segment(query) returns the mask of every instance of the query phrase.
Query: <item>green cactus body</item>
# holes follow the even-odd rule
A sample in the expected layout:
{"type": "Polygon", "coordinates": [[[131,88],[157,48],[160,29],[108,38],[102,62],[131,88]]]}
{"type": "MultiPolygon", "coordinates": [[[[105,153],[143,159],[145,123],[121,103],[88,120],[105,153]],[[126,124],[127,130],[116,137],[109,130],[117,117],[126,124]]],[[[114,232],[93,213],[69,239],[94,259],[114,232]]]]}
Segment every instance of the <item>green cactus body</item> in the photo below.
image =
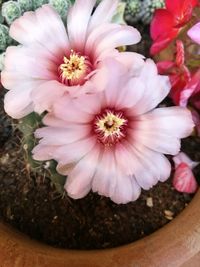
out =
{"type": "Polygon", "coordinates": [[[21,13],[21,9],[18,3],[14,1],[7,1],[9,2],[4,2],[2,6],[2,15],[5,19],[6,23],[9,25],[17,18],[21,16],[22,12],[21,13]]]}
{"type": "Polygon", "coordinates": [[[33,10],[35,10],[43,5],[48,3],[48,0],[32,0],[33,6],[33,10]]]}
{"type": "Polygon", "coordinates": [[[67,17],[67,12],[70,6],[71,6],[71,2],[68,0],[49,0],[49,4],[53,7],[55,8],[55,9],[59,14],[62,18],[62,19],[66,19],[67,17]]]}
{"type": "Polygon", "coordinates": [[[0,23],[3,23],[4,22],[4,18],[0,13],[0,23]]]}
{"type": "Polygon", "coordinates": [[[4,52],[0,54],[0,71],[2,71],[4,66],[5,52],[4,52]]]}
{"type": "Polygon", "coordinates": [[[27,116],[21,119],[18,125],[19,130],[21,131],[23,136],[22,140],[22,144],[24,149],[24,155],[26,163],[27,163],[32,171],[37,174],[46,177],[48,177],[55,186],[56,190],[61,194],[65,193],[64,192],[64,185],[66,178],[66,177],[61,175],[57,173],[56,169],[57,163],[53,160],[43,162],[34,160],[32,157],[32,149],[35,147],[36,143],[36,138],[34,137],[34,133],[36,129],[42,126],[42,116],[39,115],[35,113],[32,113],[27,116]]]}
{"type": "Polygon", "coordinates": [[[11,44],[12,40],[9,35],[9,28],[6,26],[2,24],[0,24],[0,51],[6,51],[4,50],[8,47],[7,46],[11,44]]]}
{"type": "Polygon", "coordinates": [[[124,16],[126,21],[132,24],[136,22],[140,19],[139,15],[141,6],[141,0],[125,0],[126,4],[125,12],[124,16]]]}
{"type": "Polygon", "coordinates": [[[32,0],[17,0],[18,3],[20,7],[22,12],[31,11],[33,8],[33,4],[32,0]]]}
{"type": "Polygon", "coordinates": [[[161,8],[163,8],[165,5],[165,0],[145,0],[142,2],[141,9],[139,16],[140,16],[143,23],[145,24],[149,24],[151,21],[153,15],[156,9],[161,8]]]}

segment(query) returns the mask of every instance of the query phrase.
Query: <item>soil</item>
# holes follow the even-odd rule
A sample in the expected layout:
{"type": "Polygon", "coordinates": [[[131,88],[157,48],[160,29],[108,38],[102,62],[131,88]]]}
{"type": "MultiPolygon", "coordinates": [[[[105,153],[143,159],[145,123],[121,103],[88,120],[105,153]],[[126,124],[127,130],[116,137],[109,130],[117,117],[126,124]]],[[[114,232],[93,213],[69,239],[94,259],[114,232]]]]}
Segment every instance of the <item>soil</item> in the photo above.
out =
{"type": "MultiPolygon", "coordinates": [[[[24,160],[24,151],[21,145],[21,135],[15,126],[15,122],[11,121],[4,113],[3,108],[3,96],[5,91],[0,89],[0,110],[0,218],[9,223],[24,233],[35,239],[53,246],[74,249],[95,249],[113,247],[129,243],[148,235],[174,219],[188,204],[194,196],[176,192],[171,183],[171,179],[164,183],[159,183],[148,191],[143,191],[139,199],[135,202],[124,205],[118,205],[114,203],[108,198],[92,193],[80,200],[73,200],[66,195],[62,196],[58,194],[49,179],[35,174],[31,172],[30,167],[24,160]]],[[[200,138],[196,137],[191,137],[183,140],[182,150],[188,154],[193,160],[200,161],[200,151],[196,149],[200,147],[200,138]]],[[[200,165],[193,170],[196,176],[200,181],[200,165]]],[[[142,51],[147,44],[143,42],[143,46],[142,51]]]]}

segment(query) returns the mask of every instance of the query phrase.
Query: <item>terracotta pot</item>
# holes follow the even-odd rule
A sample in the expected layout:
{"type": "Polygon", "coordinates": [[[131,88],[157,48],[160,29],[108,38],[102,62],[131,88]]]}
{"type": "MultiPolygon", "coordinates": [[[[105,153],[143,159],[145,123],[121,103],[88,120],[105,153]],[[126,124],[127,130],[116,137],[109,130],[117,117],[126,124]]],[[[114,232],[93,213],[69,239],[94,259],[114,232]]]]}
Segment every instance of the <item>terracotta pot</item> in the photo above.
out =
{"type": "Polygon", "coordinates": [[[92,251],[81,251],[57,249],[44,245],[32,240],[8,226],[0,222],[0,267],[180,267],[200,267],[200,190],[185,210],[175,219],[167,225],[149,236],[128,245],[119,247],[118,248],[92,251]]]}

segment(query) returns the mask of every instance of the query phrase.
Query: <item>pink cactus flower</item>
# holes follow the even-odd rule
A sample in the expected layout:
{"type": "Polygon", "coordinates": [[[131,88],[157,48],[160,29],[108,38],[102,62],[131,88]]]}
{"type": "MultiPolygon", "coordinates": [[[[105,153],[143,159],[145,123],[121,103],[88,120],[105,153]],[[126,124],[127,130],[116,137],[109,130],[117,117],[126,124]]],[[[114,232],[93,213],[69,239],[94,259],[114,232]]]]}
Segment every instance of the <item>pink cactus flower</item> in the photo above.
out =
{"type": "MultiPolygon", "coordinates": [[[[50,110],[52,104],[57,98],[66,93],[75,97],[80,94],[91,93],[104,89],[106,81],[110,78],[109,70],[103,60],[108,56],[117,57],[121,58],[116,47],[138,43],[141,38],[140,34],[137,30],[130,26],[114,24],[110,22],[118,4],[118,0],[103,0],[92,14],[96,0],[76,0],[74,4],[69,11],[67,18],[67,30],[61,19],[54,9],[47,5],[45,5],[33,12],[27,12],[21,17],[13,22],[10,29],[10,36],[21,44],[18,46],[12,46],[7,49],[5,60],[5,68],[2,74],[2,82],[5,88],[10,90],[5,97],[5,109],[8,114],[14,118],[20,118],[34,111],[40,113],[46,110],[50,110]]],[[[133,53],[130,57],[133,61],[141,58],[141,56],[133,53]]]]}
{"type": "Polygon", "coordinates": [[[193,26],[188,32],[188,36],[195,42],[200,45],[200,22],[199,22],[193,26]]]}
{"type": "Polygon", "coordinates": [[[196,167],[199,163],[200,162],[195,162],[190,159],[185,153],[181,152],[173,158],[173,160],[175,164],[175,171],[173,179],[173,185],[176,190],[180,192],[189,193],[194,193],[197,191],[198,185],[196,180],[193,174],[192,169],[196,167]]]}
{"type": "Polygon", "coordinates": [[[151,60],[147,60],[141,71],[134,76],[127,73],[124,65],[113,59],[107,59],[106,62],[110,71],[110,79],[104,91],[90,95],[83,95],[76,99],[65,96],[59,99],[54,105],[52,111],[45,116],[43,123],[48,126],[37,130],[35,136],[40,139],[39,144],[33,149],[33,157],[37,160],[48,160],[53,159],[58,162],[57,171],[62,174],[67,176],[65,188],[69,196],[75,199],[82,198],[91,190],[101,195],[109,197],[116,203],[125,203],[136,200],[139,196],[142,188],[148,190],[159,181],[165,181],[170,175],[171,167],[169,162],[163,154],[169,154],[176,155],[180,149],[180,139],[189,135],[194,127],[190,111],[181,107],[155,108],[167,95],[170,89],[168,77],[158,75],[156,66],[151,60]]]}

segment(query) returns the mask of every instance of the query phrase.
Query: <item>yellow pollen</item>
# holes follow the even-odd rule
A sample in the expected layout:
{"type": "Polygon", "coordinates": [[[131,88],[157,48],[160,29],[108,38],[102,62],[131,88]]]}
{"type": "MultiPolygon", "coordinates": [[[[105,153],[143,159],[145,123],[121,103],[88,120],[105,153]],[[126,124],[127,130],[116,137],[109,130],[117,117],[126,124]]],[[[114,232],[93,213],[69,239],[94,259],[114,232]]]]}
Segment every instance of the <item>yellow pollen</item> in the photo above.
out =
{"type": "Polygon", "coordinates": [[[114,115],[112,112],[108,112],[106,116],[103,118],[98,120],[98,121],[96,124],[98,128],[98,131],[102,131],[104,133],[104,137],[115,136],[120,136],[121,134],[121,128],[126,122],[127,121],[119,116],[114,115]]]}
{"type": "Polygon", "coordinates": [[[81,78],[81,77],[86,71],[85,57],[84,56],[80,56],[72,51],[72,52],[70,55],[69,59],[66,57],[63,58],[64,63],[60,65],[60,69],[62,72],[62,78],[64,78],[70,80],[75,80],[81,78]]]}

